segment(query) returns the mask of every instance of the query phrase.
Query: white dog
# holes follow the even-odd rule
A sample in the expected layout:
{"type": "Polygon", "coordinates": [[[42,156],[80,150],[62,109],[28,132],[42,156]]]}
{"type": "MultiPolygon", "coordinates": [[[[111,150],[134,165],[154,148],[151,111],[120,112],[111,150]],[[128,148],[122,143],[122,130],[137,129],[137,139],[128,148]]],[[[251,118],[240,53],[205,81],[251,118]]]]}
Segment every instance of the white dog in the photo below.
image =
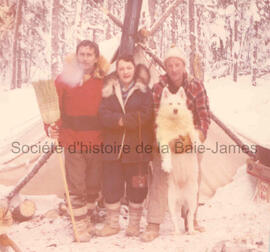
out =
{"type": "MultiPolygon", "coordinates": [[[[176,233],[180,233],[177,223],[177,212],[176,208],[178,202],[184,211],[185,225],[189,234],[194,233],[194,216],[197,205],[197,197],[199,188],[198,183],[198,178],[199,174],[198,165],[197,154],[192,151],[180,153],[170,152],[160,153],[162,162],[161,166],[164,171],[169,173],[168,184],[168,201],[169,209],[176,233]]],[[[199,138],[198,133],[194,127],[192,112],[187,108],[185,90],[181,87],[176,94],[172,94],[167,88],[163,89],[160,105],[156,120],[157,129],[156,133],[158,142],[160,146],[169,145],[172,140],[180,138],[179,136],[190,138],[192,144],[199,143],[199,138]]]]}

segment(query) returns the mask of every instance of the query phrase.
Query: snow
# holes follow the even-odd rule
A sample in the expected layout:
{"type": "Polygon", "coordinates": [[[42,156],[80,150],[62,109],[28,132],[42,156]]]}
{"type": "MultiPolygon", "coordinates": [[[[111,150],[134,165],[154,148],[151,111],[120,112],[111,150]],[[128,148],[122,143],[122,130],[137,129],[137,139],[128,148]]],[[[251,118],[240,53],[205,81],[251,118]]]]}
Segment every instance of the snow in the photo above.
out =
{"type": "Polygon", "coordinates": [[[209,99],[211,111],[221,119],[224,123],[232,128],[236,132],[240,134],[249,142],[255,144],[259,144],[267,148],[270,148],[270,133],[269,129],[270,121],[270,96],[269,98],[270,89],[269,80],[265,79],[259,79],[256,87],[251,85],[251,76],[239,77],[238,83],[233,82],[230,78],[222,78],[205,82],[209,99]]]}
{"type": "Polygon", "coordinates": [[[0,148],[5,144],[9,143],[11,138],[15,138],[19,134],[25,130],[31,125],[36,122],[40,120],[40,115],[38,106],[36,101],[36,97],[32,86],[21,89],[17,89],[9,91],[0,91],[0,112],[1,116],[0,133],[0,148]]]}
{"type": "MultiPolygon", "coordinates": [[[[254,182],[250,176],[245,172],[245,165],[238,170],[234,178],[233,182],[218,190],[215,196],[206,204],[199,208],[198,217],[200,224],[204,226],[207,231],[193,235],[182,234],[178,235],[174,234],[169,214],[167,214],[165,220],[161,226],[160,236],[151,243],[144,243],[140,242],[139,238],[126,238],[124,231],[127,225],[127,220],[121,216],[120,220],[121,228],[121,232],[115,236],[103,238],[99,237],[93,237],[89,243],[73,243],[72,228],[70,222],[67,217],[62,217],[48,218],[43,215],[49,210],[57,208],[58,204],[61,200],[54,195],[29,197],[37,204],[37,213],[35,218],[30,221],[13,225],[8,234],[19,246],[24,251],[60,252],[64,251],[81,252],[92,250],[93,251],[144,251],[148,252],[153,251],[166,251],[170,252],[177,251],[191,252],[212,251],[212,248],[217,244],[224,241],[230,241],[234,246],[238,246],[242,248],[256,250],[251,251],[265,251],[268,246],[268,242],[270,226],[265,224],[270,222],[270,214],[269,216],[270,205],[265,203],[256,203],[251,199],[254,191],[254,182]]],[[[143,230],[146,224],[145,215],[145,211],[141,225],[143,230]]],[[[183,221],[179,219],[179,223],[183,231],[183,221]]],[[[98,223],[96,228],[101,228],[102,224],[98,223]]]]}
{"type": "Polygon", "coordinates": [[[100,51],[103,56],[109,61],[111,61],[111,60],[119,46],[121,38],[121,33],[120,33],[111,39],[100,42],[99,45],[100,51]]]}

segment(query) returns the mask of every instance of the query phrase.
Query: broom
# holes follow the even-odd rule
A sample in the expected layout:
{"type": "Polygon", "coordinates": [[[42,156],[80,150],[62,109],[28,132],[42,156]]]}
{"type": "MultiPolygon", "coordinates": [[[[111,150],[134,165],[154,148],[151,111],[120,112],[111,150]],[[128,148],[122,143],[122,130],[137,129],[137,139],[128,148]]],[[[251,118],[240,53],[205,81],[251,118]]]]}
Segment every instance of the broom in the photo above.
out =
{"type": "MultiPolygon", "coordinates": [[[[56,89],[54,83],[54,81],[50,80],[42,80],[32,83],[35,91],[42,119],[45,124],[55,125],[55,122],[60,119],[60,113],[58,97],[56,89]]],[[[76,226],[72,207],[66,177],[64,166],[63,158],[61,154],[62,153],[58,153],[60,164],[61,172],[63,177],[64,187],[67,199],[68,206],[70,213],[73,229],[74,233],[75,241],[79,242],[77,229],[76,226]]],[[[56,145],[58,145],[58,141],[56,139],[56,145]]]]}

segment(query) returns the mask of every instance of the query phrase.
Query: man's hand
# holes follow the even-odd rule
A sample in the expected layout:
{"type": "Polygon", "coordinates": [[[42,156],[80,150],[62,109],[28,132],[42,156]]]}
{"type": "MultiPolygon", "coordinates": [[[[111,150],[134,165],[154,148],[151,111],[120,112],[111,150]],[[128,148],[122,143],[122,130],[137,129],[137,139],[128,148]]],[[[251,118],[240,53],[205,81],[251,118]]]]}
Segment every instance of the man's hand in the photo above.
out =
{"type": "Polygon", "coordinates": [[[60,130],[58,126],[56,125],[50,125],[48,128],[48,136],[53,139],[58,139],[59,137],[59,132],[60,130]]]}
{"type": "MultiPolygon", "coordinates": [[[[178,136],[178,138],[174,139],[173,140],[169,142],[169,146],[172,153],[178,153],[182,153],[186,151],[184,150],[189,150],[189,152],[192,148],[192,143],[190,138],[188,134],[187,136],[178,136]],[[178,148],[178,151],[176,152],[176,145],[177,143],[181,143],[181,147],[182,148],[178,148]],[[183,150],[182,152],[179,150],[183,150]]],[[[180,147],[180,145],[178,146],[180,147]]]]}
{"type": "Polygon", "coordinates": [[[199,139],[201,142],[202,144],[204,142],[206,138],[202,131],[200,130],[198,130],[199,139]]]}

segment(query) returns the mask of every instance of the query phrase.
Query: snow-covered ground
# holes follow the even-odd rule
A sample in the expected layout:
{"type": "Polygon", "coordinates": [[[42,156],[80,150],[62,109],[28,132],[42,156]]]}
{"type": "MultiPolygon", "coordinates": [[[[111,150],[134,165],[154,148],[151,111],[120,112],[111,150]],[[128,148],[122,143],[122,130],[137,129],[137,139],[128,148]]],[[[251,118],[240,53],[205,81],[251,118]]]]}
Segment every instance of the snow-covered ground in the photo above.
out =
{"type": "Polygon", "coordinates": [[[34,123],[40,119],[40,115],[38,106],[34,90],[32,86],[21,89],[17,89],[9,91],[0,91],[0,112],[1,116],[0,133],[0,148],[11,140],[19,134],[27,129],[34,123]]]}
{"type": "MultiPolygon", "coordinates": [[[[73,243],[72,228],[70,223],[67,217],[60,217],[48,218],[44,217],[44,213],[49,210],[57,208],[58,204],[60,200],[54,196],[49,196],[31,197],[36,203],[37,207],[37,215],[33,220],[19,224],[14,224],[9,233],[10,237],[15,241],[24,252],[65,252],[70,251],[74,252],[99,251],[124,251],[133,252],[144,251],[148,252],[157,251],[177,252],[236,251],[257,251],[266,252],[269,245],[270,224],[270,205],[265,203],[254,203],[252,196],[254,192],[254,184],[251,180],[252,178],[245,172],[245,167],[241,167],[235,176],[233,182],[224,187],[219,189],[214,197],[206,204],[199,208],[198,217],[200,224],[204,226],[207,231],[193,235],[182,234],[177,236],[173,234],[173,227],[168,213],[161,227],[161,234],[157,239],[150,243],[144,243],[140,242],[139,238],[129,238],[125,237],[124,230],[127,224],[127,220],[121,217],[121,232],[117,235],[105,238],[93,237],[91,241],[87,243],[73,243]],[[221,248],[225,246],[227,250],[221,248]],[[216,246],[216,250],[212,249],[216,246]],[[236,250],[228,250],[233,248],[236,250]]],[[[142,232],[147,222],[143,215],[142,226],[142,232]]],[[[179,219],[179,223],[183,231],[183,221],[179,219]]],[[[102,224],[98,224],[96,228],[100,228],[102,224]]]]}
{"type": "Polygon", "coordinates": [[[269,86],[270,79],[270,75],[263,79],[259,79],[256,87],[251,85],[251,76],[246,76],[240,77],[237,83],[233,82],[230,78],[215,79],[205,83],[209,98],[211,110],[227,125],[231,127],[236,132],[240,134],[248,140],[248,142],[259,144],[267,148],[270,148],[270,132],[269,128],[270,124],[270,84],[269,86]]]}

